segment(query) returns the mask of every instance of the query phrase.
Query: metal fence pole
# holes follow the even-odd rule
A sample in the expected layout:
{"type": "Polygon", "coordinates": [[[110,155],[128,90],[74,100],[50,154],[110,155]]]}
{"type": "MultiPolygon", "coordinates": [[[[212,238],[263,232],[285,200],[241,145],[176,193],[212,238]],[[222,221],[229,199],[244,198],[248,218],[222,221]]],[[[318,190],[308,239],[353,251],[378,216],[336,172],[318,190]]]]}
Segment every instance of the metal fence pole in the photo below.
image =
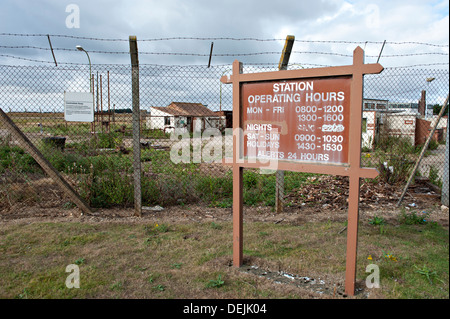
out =
{"type": "Polygon", "coordinates": [[[134,206],[135,210],[134,215],[140,217],[142,216],[142,206],[141,204],[142,200],[141,191],[141,165],[140,158],[141,154],[140,145],[140,114],[139,91],[139,64],[138,57],[137,40],[136,36],[130,36],[129,39],[132,70],[132,114],[133,148],[133,158],[134,180],[134,206]]]}
{"type": "Polygon", "coordinates": [[[450,121],[449,123],[449,119],[447,116],[447,132],[446,141],[445,160],[444,164],[443,183],[441,197],[441,203],[446,206],[448,207],[449,205],[449,152],[449,127],[450,121]]]}

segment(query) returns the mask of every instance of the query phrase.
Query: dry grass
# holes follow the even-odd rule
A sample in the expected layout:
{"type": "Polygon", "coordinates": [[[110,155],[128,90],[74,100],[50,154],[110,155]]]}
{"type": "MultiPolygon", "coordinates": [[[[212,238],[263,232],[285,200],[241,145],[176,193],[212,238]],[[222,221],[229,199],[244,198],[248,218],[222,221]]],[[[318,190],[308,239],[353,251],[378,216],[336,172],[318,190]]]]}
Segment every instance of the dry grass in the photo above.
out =
{"type": "MultiPolygon", "coordinates": [[[[289,281],[280,283],[269,276],[258,276],[242,268],[231,267],[232,244],[231,240],[232,226],[230,221],[206,220],[202,222],[187,221],[171,222],[156,216],[139,219],[118,219],[97,221],[87,216],[79,219],[61,218],[52,220],[11,220],[0,225],[0,298],[88,298],[223,299],[336,298],[344,298],[332,289],[342,290],[345,278],[345,258],[346,232],[341,232],[346,223],[334,220],[299,223],[246,222],[244,232],[244,248],[245,264],[276,274],[281,272],[324,280],[328,293],[321,293],[309,286],[296,286],[289,281]],[[79,263],[81,289],[69,289],[65,287],[66,265],[79,263]],[[220,278],[225,282],[218,287],[211,287],[207,284],[220,278]]],[[[362,288],[354,298],[448,298],[448,230],[436,224],[418,225],[387,224],[383,232],[377,227],[362,220],[360,227],[357,278],[357,287],[362,288]],[[365,267],[370,263],[377,263],[381,270],[381,289],[373,290],[364,287],[365,267]],[[425,263],[438,275],[432,285],[415,269],[414,265],[421,267],[425,263]],[[390,252],[399,259],[395,262],[384,258],[384,252],[390,252]],[[370,255],[374,260],[366,259],[370,255]]]]}

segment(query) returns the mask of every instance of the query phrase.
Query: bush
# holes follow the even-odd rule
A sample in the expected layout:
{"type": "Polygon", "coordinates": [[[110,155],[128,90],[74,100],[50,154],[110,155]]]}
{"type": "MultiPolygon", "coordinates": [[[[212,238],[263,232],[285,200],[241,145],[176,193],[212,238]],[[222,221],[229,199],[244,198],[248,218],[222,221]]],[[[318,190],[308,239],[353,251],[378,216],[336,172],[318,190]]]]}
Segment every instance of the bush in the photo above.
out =
{"type": "Polygon", "coordinates": [[[375,151],[379,150],[387,153],[404,154],[415,154],[419,152],[421,148],[415,147],[415,145],[411,142],[410,138],[403,136],[398,136],[388,135],[384,134],[384,135],[379,136],[379,138],[375,141],[374,146],[375,151]]]}
{"type": "Polygon", "coordinates": [[[83,196],[92,207],[110,207],[115,205],[126,206],[133,204],[134,200],[133,195],[134,195],[133,182],[131,177],[124,173],[121,173],[116,167],[115,161],[109,158],[104,161],[105,167],[104,171],[97,169],[92,165],[89,170],[89,174],[81,176],[80,189],[81,196],[83,196]]]}
{"type": "Polygon", "coordinates": [[[13,170],[19,173],[22,172],[30,172],[28,173],[37,172],[41,172],[40,166],[38,164],[31,155],[27,154],[24,150],[17,146],[1,145],[0,148],[0,173],[4,172],[8,169],[13,170]]]}

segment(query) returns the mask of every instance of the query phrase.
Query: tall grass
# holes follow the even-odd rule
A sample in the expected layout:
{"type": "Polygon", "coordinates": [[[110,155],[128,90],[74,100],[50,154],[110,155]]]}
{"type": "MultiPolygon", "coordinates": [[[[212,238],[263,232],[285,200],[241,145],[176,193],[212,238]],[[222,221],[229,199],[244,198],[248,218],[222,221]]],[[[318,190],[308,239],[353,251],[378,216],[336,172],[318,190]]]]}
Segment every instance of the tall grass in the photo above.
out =
{"type": "MultiPolygon", "coordinates": [[[[134,199],[133,174],[133,160],[131,154],[123,154],[119,152],[104,154],[98,153],[92,146],[103,147],[116,145],[118,136],[114,134],[108,136],[99,135],[95,142],[87,142],[67,145],[64,151],[47,144],[42,143],[39,147],[42,153],[57,170],[65,174],[76,183],[80,195],[93,207],[132,206],[134,199]]],[[[201,164],[191,163],[185,163],[175,164],[170,161],[170,152],[150,149],[142,151],[142,200],[144,205],[162,205],[166,206],[193,203],[202,203],[207,205],[223,207],[231,207],[233,195],[231,171],[224,173],[211,169],[207,171],[202,170],[201,164]]],[[[258,170],[245,169],[243,176],[243,197],[244,205],[252,206],[257,205],[274,206],[276,182],[275,174],[260,174],[258,170]]],[[[0,149],[1,158],[0,163],[0,173],[13,168],[17,172],[40,171],[39,167],[32,157],[28,155],[20,148],[3,145],[0,149]]],[[[312,174],[285,172],[285,190],[288,192],[308,182],[307,177],[312,174]]]]}

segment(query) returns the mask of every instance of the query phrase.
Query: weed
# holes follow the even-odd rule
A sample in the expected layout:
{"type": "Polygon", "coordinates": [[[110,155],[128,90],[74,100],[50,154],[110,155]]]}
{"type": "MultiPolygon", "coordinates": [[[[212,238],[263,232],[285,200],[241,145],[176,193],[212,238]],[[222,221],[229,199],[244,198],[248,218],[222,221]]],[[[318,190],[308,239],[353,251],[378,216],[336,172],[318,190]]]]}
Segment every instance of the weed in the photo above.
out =
{"type": "Polygon", "coordinates": [[[399,221],[400,223],[408,225],[427,224],[428,222],[427,220],[429,216],[429,213],[425,212],[418,214],[414,211],[408,214],[403,210],[399,221]]]}
{"type": "Polygon", "coordinates": [[[23,292],[17,295],[17,299],[28,299],[28,293],[27,288],[24,288],[23,292]]]}
{"type": "Polygon", "coordinates": [[[84,264],[85,260],[84,258],[80,258],[78,259],[74,262],[77,266],[78,265],[84,264]]]}
{"type": "Polygon", "coordinates": [[[218,230],[222,229],[222,226],[218,224],[217,224],[214,222],[211,223],[211,228],[214,229],[218,230]]]}
{"type": "Polygon", "coordinates": [[[71,209],[77,206],[75,205],[77,204],[72,203],[74,202],[69,201],[67,203],[66,201],[63,205],[63,209],[71,209]]]}
{"type": "Polygon", "coordinates": [[[110,287],[111,290],[119,290],[123,289],[123,283],[120,281],[113,283],[110,287]]]}
{"type": "Polygon", "coordinates": [[[19,173],[27,172],[31,173],[36,172],[41,172],[40,168],[38,164],[31,155],[27,154],[24,150],[16,146],[2,145],[0,143],[0,173],[4,172],[8,169],[14,172],[19,173]]]}
{"type": "Polygon", "coordinates": [[[222,276],[220,274],[216,280],[211,280],[206,284],[206,288],[217,288],[221,287],[226,283],[222,280],[222,276]]]}
{"type": "Polygon", "coordinates": [[[386,260],[391,261],[398,262],[398,258],[393,255],[394,254],[388,253],[387,253],[383,251],[383,256],[385,259],[386,260]]]}
{"type": "Polygon", "coordinates": [[[433,283],[432,278],[434,278],[438,280],[442,283],[444,283],[445,282],[438,278],[437,277],[437,272],[430,269],[425,265],[421,268],[420,268],[415,265],[413,266],[417,269],[415,272],[425,276],[432,285],[433,283]]]}
{"type": "Polygon", "coordinates": [[[439,176],[439,171],[434,165],[430,166],[429,175],[429,179],[432,184],[436,185],[441,188],[443,183],[439,176]]]}
{"type": "Polygon", "coordinates": [[[385,223],[385,222],[384,218],[376,216],[375,216],[371,219],[369,219],[369,224],[372,225],[384,225],[385,223]]]}
{"type": "Polygon", "coordinates": [[[164,291],[166,287],[163,285],[159,284],[159,285],[153,287],[153,289],[160,291],[164,291]]]}

